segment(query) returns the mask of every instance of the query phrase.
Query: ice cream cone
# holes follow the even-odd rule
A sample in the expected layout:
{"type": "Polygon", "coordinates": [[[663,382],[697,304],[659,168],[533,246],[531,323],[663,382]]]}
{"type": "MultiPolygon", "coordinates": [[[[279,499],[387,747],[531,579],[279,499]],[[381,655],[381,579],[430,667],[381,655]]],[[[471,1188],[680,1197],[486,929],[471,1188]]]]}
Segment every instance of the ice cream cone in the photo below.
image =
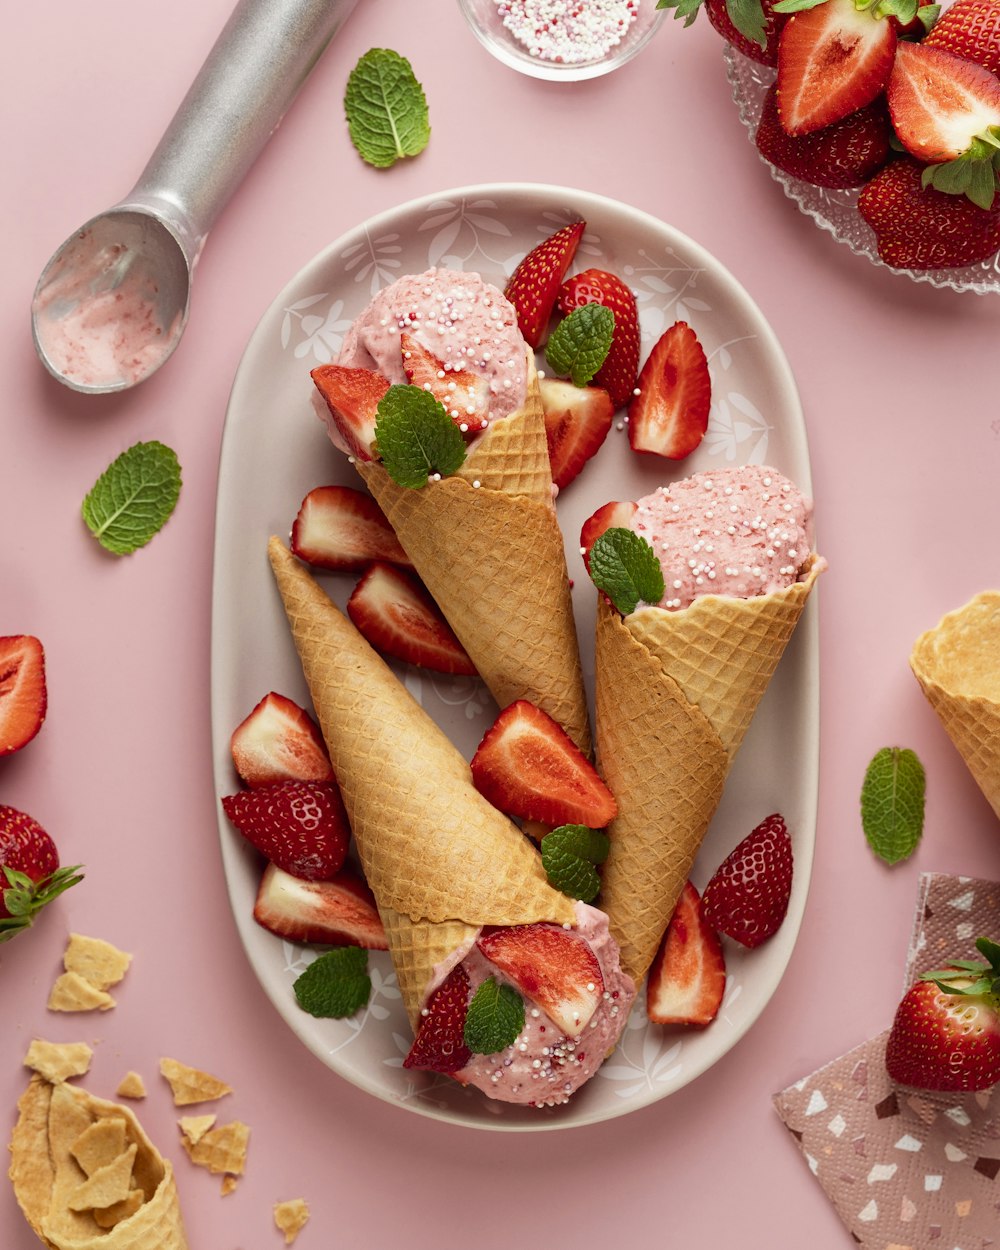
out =
{"type": "Polygon", "coordinates": [[[12,1134],[10,1175],[19,1205],[35,1233],[50,1250],[188,1250],[171,1163],[159,1154],[128,1107],[100,1099],[71,1084],[52,1085],[36,1074],[18,1103],[19,1118],[12,1134]],[[127,1141],[136,1148],[131,1180],[144,1199],[134,1212],[110,1227],[104,1227],[92,1210],[74,1210],[74,1194],[88,1178],[71,1151],[81,1134],[95,1122],[106,1117],[125,1121],[127,1141]]]}
{"type": "Polygon", "coordinates": [[[520,409],[493,424],[477,442],[459,472],[418,490],[398,486],[379,463],[356,461],[355,466],[389,520],[413,564],[450,623],[500,707],[522,698],[534,702],[560,723],[580,748],[589,754],[591,741],[563,540],[553,504],[551,473],[537,376],[529,353],[528,396],[520,409]]]}
{"type": "Polygon", "coordinates": [[[638,983],[648,970],[719,801],[731,763],[824,564],[812,556],[801,580],[786,589],[746,599],[709,595],[678,611],[643,607],[624,618],[600,596],[596,638],[596,709],[598,766],[618,801],[618,815],[609,828],[611,850],[603,869],[600,905],[608,914],[612,932],[620,944],[622,966],[638,983]]]}
{"type": "Polygon", "coordinates": [[[997,816],[1000,817],[1000,590],[981,593],[961,608],[946,614],[935,628],[922,634],[916,641],[910,659],[911,667],[927,698],[997,816]]]}
{"type": "Polygon", "coordinates": [[[364,872],[377,900],[409,1017],[415,1027],[435,967],[459,948],[472,943],[480,926],[525,924],[543,920],[573,923],[573,902],[549,885],[536,849],[512,823],[475,791],[467,761],[284,545],[272,537],[269,554],[297,650],[345,804],[364,872]]]}

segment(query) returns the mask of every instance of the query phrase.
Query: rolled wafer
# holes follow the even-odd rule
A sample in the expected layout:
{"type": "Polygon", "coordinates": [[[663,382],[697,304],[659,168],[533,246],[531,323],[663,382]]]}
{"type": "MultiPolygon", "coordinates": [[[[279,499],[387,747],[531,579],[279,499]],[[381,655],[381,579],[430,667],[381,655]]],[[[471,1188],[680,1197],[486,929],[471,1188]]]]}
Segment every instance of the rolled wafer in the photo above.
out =
{"type": "Polygon", "coordinates": [[[160,1155],[129,1108],[96,1097],[69,1083],[53,1085],[36,1074],[18,1103],[19,1117],[12,1134],[10,1175],[18,1203],[37,1237],[52,1250],[188,1250],[171,1163],[160,1155]],[[132,1195],[122,1209],[132,1211],[109,1227],[105,1212],[72,1208],[88,1177],[73,1154],[73,1147],[90,1127],[105,1118],[124,1122],[127,1148],[135,1153],[131,1174],[132,1195]]]}
{"type": "Polygon", "coordinates": [[[925,695],[997,816],[1000,817],[1000,590],[979,593],[964,606],[945,615],[936,627],[923,633],[915,642],[910,659],[911,667],[925,695]]]}
{"type": "Polygon", "coordinates": [[[476,792],[464,757],[283,544],[271,538],[269,556],[317,716],[342,794],[364,871],[377,900],[406,1009],[415,1030],[436,967],[459,950],[468,949],[483,925],[516,925],[544,921],[572,924],[576,916],[571,900],[548,884],[537,850],[512,823],[476,792]]]}

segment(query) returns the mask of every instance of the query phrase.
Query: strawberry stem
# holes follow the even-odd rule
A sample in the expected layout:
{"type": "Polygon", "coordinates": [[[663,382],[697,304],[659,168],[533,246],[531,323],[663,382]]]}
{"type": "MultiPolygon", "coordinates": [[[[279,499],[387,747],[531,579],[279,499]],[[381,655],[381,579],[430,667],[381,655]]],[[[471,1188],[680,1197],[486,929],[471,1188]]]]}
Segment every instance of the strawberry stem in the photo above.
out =
{"type": "Polygon", "coordinates": [[[80,864],[70,867],[62,867],[36,882],[25,874],[7,866],[2,866],[8,885],[2,892],[3,906],[8,914],[0,918],[0,942],[9,940],[31,925],[39,912],[56,897],[83,879],[80,864]]]}

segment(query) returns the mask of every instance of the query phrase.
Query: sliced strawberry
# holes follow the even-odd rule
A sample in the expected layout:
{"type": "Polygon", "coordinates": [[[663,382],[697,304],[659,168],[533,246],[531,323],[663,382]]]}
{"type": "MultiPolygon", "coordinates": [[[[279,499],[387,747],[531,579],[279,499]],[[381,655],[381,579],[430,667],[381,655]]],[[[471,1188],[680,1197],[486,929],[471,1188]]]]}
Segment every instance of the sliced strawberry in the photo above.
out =
{"type": "Polygon", "coordinates": [[[872,102],[884,89],[892,67],[897,41],[896,29],[888,19],[873,16],[870,8],[859,10],[853,0],[826,0],[812,8],[794,13],[781,29],[778,54],[777,97],[782,125],[789,134],[801,135],[831,124],[872,102]]]}
{"type": "Polygon", "coordinates": [[[334,776],[325,745],[317,725],[307,712],[287,697],[271,691],[254,708],[247,718],[237,727],[231,738],[231,751],[235,768],[242,781],[251,788],[287,780],[330,782],[334,776]]]}
{"type": "Polygon", "coordinates": [[[485,930],[476,942],[483,955],[512,981],[522,994],[538,1005],[568,1037],[579,1037],[591,1019],[603,995],[604,983],[599,963],[588,943],[581,937],[561,928],[543,923],[485,930]]]}
{"type": "Polygon", "coordinates": [[[434,1071],[449,1074],[459,1071],[471,1061],[472,1053],[464,1043],[464,1026],[468,1008],[470,988],[468,976],[460,963],[449,974],[431,996],[423,1012],[414,1043],[403,1061],[403,1068],[434,1071]]]}
{"type": "Polygon", "coordinates": [[[0,757],[20,750],[37,734],[45,718],[47,707],[47,691],[44,649],[36,637],[28,635],[0,636],[0,757]]]}
{"type": "Polygon", "coordinates": [[[311,881],[332,879],[341,869],[347,852],[350,830],[339,789],[332,783],[284,781],[223,797],[221,801],[226,815],[244,837],[274,863],[293,875],[311,881]]]}
{"type": "Polygon", "coordinates": [[[923,46],[941,48],[1000,75],[1000,7],[995,0],[955,0],[938,18],[931,31],[923,41],[923,46]]]}
{"type": "Polygon", "coordinates": [[[331,485],[314,488],[303,500],[291,530],[291,549],[299,558],[316,567],[341,571],[361,571],[377,559],[411,568],[412,564],[378,505],[367,493],[351,487],[331,485]]]}
{"type": "Polygon", "coordinates": [[[539,381],[553,481],[560,490],[572,481],[604,442],[612,424],[614,407],[606,391],[596,386],[578,387],[567,381],[545,378],[539,381]]]}
{"type": "Polygon", "coordinates": [[[563,278],[573,258],[586,226],[585,221],[579,221],[562,228],[533,249],[518,265],[508,281],[504,294],[517,311],[519,329],[527,344],[534,348],[539,347],[547,335],[548,325],[563,278]]]}
{"type": "Polygon", "coordinates": [[[324,881],[308,881],[287,873],[273,863],[269,863],[263,873],[253,911],[254,920],[272,933],[293,942],[338,945],[351,945],[380,950],[387,949],[386,937],[372,892],[361,876],[344,867],[332,879],[324,881]]]}
{"type": "Polygon", "coordinates": [[[577,823],[600,829],[609,823],[618,812],[614,797],[589,761],[559,725],[541,709],[526,700],[518,700],[504,709],[484,736],[471,761],[472,778],[477,789],[498,809],[513,816],[551,824],[577,823]]]}
{"type": "Polygon", "coordinates": [[[372,460],[378,404],[390,386],[389,381],[377,373],[367,369],[328,364],[310,371],[314,383],[325,400],[329,411],[328,424],[332,425],[347,446],[351,454],[364,461],[372,460]]]}
{"type": "Polygon", "coordinates": [[[791,841],[782,817],[776,812],[760,823],[737,846],[714,873],[703,894],[702,905],[705,920],[711,926],[749,948],[755,948],[777,931],[784,919],[790,898],[793,870],[791,841]]]}
{"type": "Polygon", "coordinates": [[[454,422],[464,433],[481,429],[489,416],[489,383],[487,379],[469,371],[449,368],[412,335],[403,332],[400,339],[404,371],[410,383],[428,391],[445,407],[454,422]]]}
{"type": "Polygon", "coordinates": [[[416,577],[389,564],[375,562],[360,579],[347,604],[347,612],[356,627],[375,649],[394,658],[440,672],[474,676],[477,670],[430,595],[416,577]]]}
{"type": "Polygon", "coordinates": [[[615,318],[612,344],[605,361],[592,380],[592,384],[607,391],[615,410],[628,404],[635,386],[639,365],[641,339],[635,298],[630,288],[617,276],[606,271],[592,268],[573,276],[564,283],[558,294],[558,307],[566,314],[593,302],[611,309],[615,318]]]}
{"type": "Polygon", "coordinates": [[[601,506],[583,524],[580,537],[581,553],[588,571],[590,551],[597,538],[610,528],[629,528],[633,517],[637,509],[637,503],[630,501],[613,501],[601,506]]]}
{"type": "Polygon", "coordinates": [[[655,1023],[705,1026],[714,1019],[722,1002],[726,980],[725,960],[719,936],[704,918],[699,893],[689,880],[683,889],[660,947],[650,969],[647,986],[647,1017],[655,1023]]]}
{"type": "Polygon", "coordinates": [[[629,440],[633,450],[677,460],[684,458],[699,445],[707,429],[711,403],[711,382],[706,356],[695,332],[685,322],[678,322],[665,331],[653,348],[640,373],[636,395],[628,407],[629,440]]]}

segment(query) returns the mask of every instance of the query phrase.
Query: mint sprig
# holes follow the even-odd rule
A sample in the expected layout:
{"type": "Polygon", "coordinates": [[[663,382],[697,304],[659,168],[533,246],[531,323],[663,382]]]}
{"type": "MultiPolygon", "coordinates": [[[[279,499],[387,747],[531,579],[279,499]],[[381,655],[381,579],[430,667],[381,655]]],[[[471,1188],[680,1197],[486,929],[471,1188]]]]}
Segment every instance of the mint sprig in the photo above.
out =
{"type": "Polygon", "coordinates": [[[559,376],[569,376],[576,387],[586,386],[602,366],[611,347],[614,333],[615,319],[613,310],[597,303],[591,303],[574,310],[560,322],[549,338],[545,350],[546,360],[550,368],[559,376]]]}
{"type": "Polygon", "coordinates": [[[413,385],[392,385],[378,403],[375,430],[376,451],[388,473],[399,485],[416,489],[425,487],[432,474],[448,475],[455,473],[465,460],[466,449],[463,437],[443,406],[431,393],[413,385]]]}
{"type": "Polygon", "coordinates": [[[371,982],[367,970],[367,951],[358,947],[349,946],[335,948],[317,957],[294,982],[293,990],[300,1007],[311,1015],[324,1018],[333,1017],[339,1018],[352,1015],[368,1002],[371,991],[371,982]]]}
{"type": "Polygon", "coordinates": [[[919,843],[923,830],[926,780],[924,768],[914,752],[907,748],[887,747],[877,752],[868,765],[861,792],[861,820],[866,839],[874,852],[889,865],[909,857],[919,843]]]}
{"type": "Polygon", "coordinates": [[[351,140],[362,159],[376,168],[387,168],[403,157],[419,155],[427,145],[430,135],[429,115],[425,96],[408,60],[391,49],[373,48],[359,59],[349,77],[345,93],[344,104],[351,140]]]}
{"type": "Polygon", "coordinates": [[[469,1050],[478,1054],[494,1054],[505,1049],[513,1043],[524,1028],[525,1020],[524,1002],[518,993],[510,986],[491,977],[480,984],[469,1004],[464,1027],[464,1041],[469,1050]]]}
{"type": "Polygon", "coordinates": [[[601,882],[595,866],[603,863],[609,854],[610,840],[606,834],[583,825],[567,824],[554,829],[541,839],[541,860],[550,883],[571,898],[589,903],[598,895],[601,882]]]}
{"type": "Polygon", "coordinates": [[[664,597],[665,585],[661,567],[653,549],[647,541],[632,531],[621,527],[611,527],[596,539],[589,553],[589,571],[595,586],[606,593],[618,611],[625,616],[635,610],[639,603],[656,604],[664,597]]]}
{"type": "Polygon", "coordinates": [[[83,501],[82,517],[94,536],[105,549],[117,555],[129,554],[148,543],[169,519],[177,502],[181,486],[180,466],[175,453],[161,442],[138,442],[121,454],[101,475],[83,501]]]}

